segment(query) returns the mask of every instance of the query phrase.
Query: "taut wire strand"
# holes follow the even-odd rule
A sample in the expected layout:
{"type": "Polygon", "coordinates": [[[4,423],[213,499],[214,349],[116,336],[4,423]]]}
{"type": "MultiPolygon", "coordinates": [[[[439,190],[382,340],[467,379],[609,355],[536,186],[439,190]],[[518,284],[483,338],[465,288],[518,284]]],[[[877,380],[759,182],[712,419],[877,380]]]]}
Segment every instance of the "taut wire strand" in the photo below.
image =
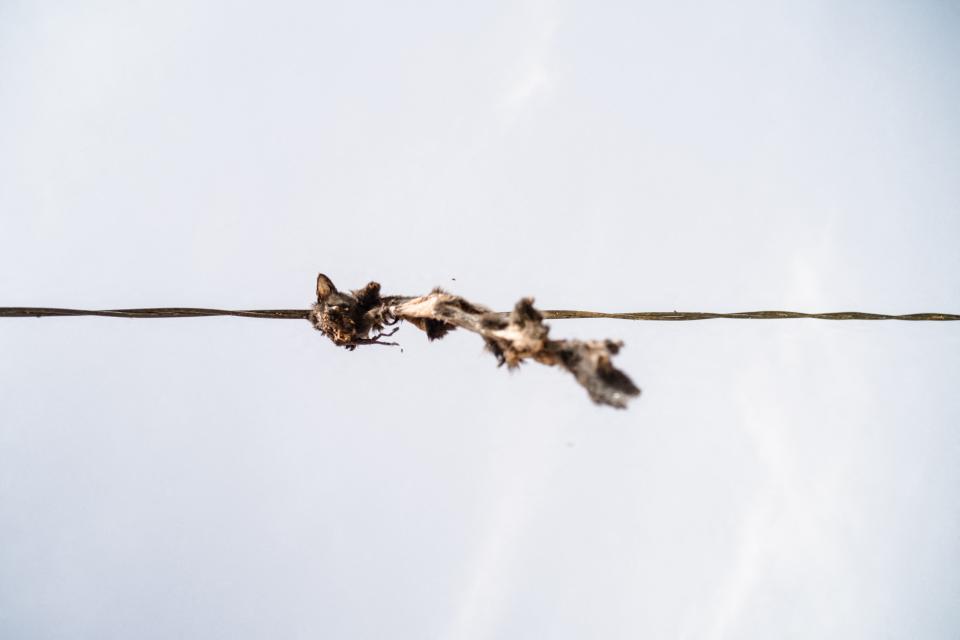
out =
{"type": "MultiPolygon", "coordinates": [[[[944,313],[918,313],[897,315],[857,312],[810,313],[787,311],[757,311],[730,313],[696,312],[637,312],[613,313],[567,310],[541,310],[544,319],[584,319],[597,318],[652,321],[684,321],[718,319],[761,319],[765,320],[788,319],[855,320],[945,321],[960,321],[960,315],[944,313]]],[[[237,310],[177,307],[104,310],[91,310],[37,307],[0,307],[0,317],[36,317],[93,316],[125,318],[172,318],[226,316],[269,319],[308,319],[309,309],[237,310]]]]}
{"type": "Polygon", "coordinates": [[[94,316],[128,318],[166,318],[189,317],[229,316],[272,319],[307,319],[309,310],[229,310],[198,308],[183,308],[179,307],[106,310],[91,310],[37,307],[0,307],[0,317],[43,317],[66,316],[94,316]]]}

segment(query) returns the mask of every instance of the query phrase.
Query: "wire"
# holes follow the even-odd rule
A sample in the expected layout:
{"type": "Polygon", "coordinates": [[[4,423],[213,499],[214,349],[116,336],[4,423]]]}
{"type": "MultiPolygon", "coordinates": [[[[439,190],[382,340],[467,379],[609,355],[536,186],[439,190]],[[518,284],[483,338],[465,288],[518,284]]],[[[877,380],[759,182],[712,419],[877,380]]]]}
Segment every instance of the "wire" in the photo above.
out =
{"type": "Polygon", "coordinates": [[[960,321],[960,315],[940,313],[920,313],[896,315],[856,312],[811,313],[787,311],[759,311],[728,313],[698,312],[644,312],[610,313],[583,311],[552,310],[542,312],[546,319],[605,318],[636,320],[671,321],[682,321],[716,319],[796,319],[800,318],[830,320],[893,320],[916,321],[960,321]]]}
{"type": "MultiPolygon", "coordinates": [[[[566,310],[547,310],[541,312],[545,319],[576,319],[599,318],[654,321],[683,321],[717,319],[794,319],[853,320],[950,321],[960,321],[960,315],[943,313],[920,313],[897,315],[855,312],[810,313],[786,311],[759,311],[728,313],[696,312],[640,312],[612,313],[566,310]]],[[[303,309],[251,310],[229,310],[179,307],[103,310],[89,310],[39,307],[0,307],[0,317],[46,317],[69,316],[94,316],[128,318],[169,318],[227,316],[270,319],[308,319],[309,310],[303,309]]]]}
{"type": "Polygon", "coordinates": [[[309,310],[228,310],[197,308],[181,308],[177,307],[106,310],[92,310],[34,307],[0,307],[0,317],[39,317],[62,316],[96,316],[130,318],[165,318],[188,317],[229,316],[274,319],[307,319],[309,310]]]}

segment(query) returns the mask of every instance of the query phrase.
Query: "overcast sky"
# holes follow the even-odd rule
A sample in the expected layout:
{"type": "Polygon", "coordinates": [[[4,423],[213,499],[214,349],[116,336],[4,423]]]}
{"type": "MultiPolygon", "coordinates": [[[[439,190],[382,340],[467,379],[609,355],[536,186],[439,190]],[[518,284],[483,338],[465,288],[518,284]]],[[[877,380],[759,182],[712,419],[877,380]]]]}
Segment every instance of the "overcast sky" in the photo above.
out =
{"type": "MultiPolygon", "coordinates": [[[[0,638],[23,638],[944,638],[960,638],[960,327],[959,323],[554,321],[552,336],[624,340],[618,363],[645,392],[626,412],[594,406],[567,373],[531,364],[512,374],[498,368],[477,337],[459,331],[434,344],[406,325],[395,348],[338,349],[302,320],[45,318],[0,320],[0,638]]],[[[550,2],[23,2],[0,0],[0,304],[97,308],[152,306],[306,308],[321,269],[344,289],[378,279],[386,293],[417,294],[439,285],[500,310],[531,294],[542,308],[609,310],[959,312],[960,301],[960,10],[954,2],[550,2]]]]}

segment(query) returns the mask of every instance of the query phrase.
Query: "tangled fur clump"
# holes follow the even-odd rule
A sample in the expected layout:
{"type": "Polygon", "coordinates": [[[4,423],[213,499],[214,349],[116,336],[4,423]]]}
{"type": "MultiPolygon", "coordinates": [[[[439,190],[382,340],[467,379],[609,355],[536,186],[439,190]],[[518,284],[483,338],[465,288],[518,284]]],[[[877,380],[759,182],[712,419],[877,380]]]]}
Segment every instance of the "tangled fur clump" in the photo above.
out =
{"type": "Polygon", "coordinates": [[[627,375],[613,366],[611,360],[623,343],[612,341],[553,340],[549,338],[549,328],[530,298],[521,299],[509,314],[495,312],[439,289],[421,297],[381,296],[379,283],[371,282],[362,289],[347,293],[339,292],[327,276],[320,274],[317,281],[317,302],[310,311],[309,318],[314,327],[338,345],[351,350],[362,344],[397,344],[381,340],[398,330],[384,332],[384,328],[405,320],[423,330],[430,340],[438,339],[457,327],[479,334],[500,364],[514,369],[528,358],[549,366],[559,366],[571,372],[596,403],[625,409],[629,399],[641,393],[627,375]]]}

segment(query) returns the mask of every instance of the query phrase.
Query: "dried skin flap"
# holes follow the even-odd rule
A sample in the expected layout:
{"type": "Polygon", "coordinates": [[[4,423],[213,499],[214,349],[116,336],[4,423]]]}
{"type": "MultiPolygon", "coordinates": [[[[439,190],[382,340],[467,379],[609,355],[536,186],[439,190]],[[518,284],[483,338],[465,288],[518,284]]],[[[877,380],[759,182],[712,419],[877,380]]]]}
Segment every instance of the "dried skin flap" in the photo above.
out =
{"type": "Polygon", "coordinates": [[[550,340],[549,329],[529,298],[521,299],[510,314],[500,314],[439,289],[420,297],[380,296],[380,285],[372,281],[363,289],[347,293],[339,292],[329,278],[320,273],[317,284],[318,301],[310,311],[309,318],[314,327],[329,337],[335,344],[351,349],[363,344],[391,344],[381,340],[395,331],[384,332],[384,328],[404,319],[423,330],[432,341],[458,327],[479,334],[500,364],[513,368],[528,358],[549,366],[560,366],[571,372],[596,403],[625,409],[629,399],[641,393],[627,375],[614,367],[611,360],[623,343],[612,341],[550,340]]]}

